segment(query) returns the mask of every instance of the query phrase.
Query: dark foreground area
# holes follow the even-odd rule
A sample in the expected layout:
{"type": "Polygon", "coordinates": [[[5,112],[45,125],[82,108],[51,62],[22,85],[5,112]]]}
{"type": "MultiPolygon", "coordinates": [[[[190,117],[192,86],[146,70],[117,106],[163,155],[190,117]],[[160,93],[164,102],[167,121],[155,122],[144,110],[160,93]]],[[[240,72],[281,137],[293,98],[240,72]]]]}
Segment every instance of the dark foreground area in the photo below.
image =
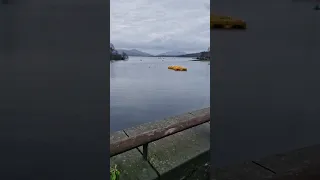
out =
{"type": "Polygon", "coordinates": [[[320,123],[320,95],[319,91],[320,63],[319,59],[320,45],[320,12],[313,10],[315,3],[280,0],[261,1],[247,0],[240,1],[230,0],[216,0],[211,2],[211,10],[216,13],[246,20],[248,28],[244,31],[212,31],[211,49],[212,53],[211,70],[211,81],[212,87],[211,94],[212,120],[211,138],[212,156],[212,166],[221,167],[274,154],[320,143],[320,133],[319,129],[320,123]]]}
{"type": "Polygon", "coordinates": [[[0,4],[0,80],[1,84],[0,93],[0,139],[1,145],[0,152],[0,179],[10,180],[15,179],[51,180],[62,179],[108,179],[109,173],[105,170],[109,168],[108,158],[109,94],[109,66],[108,55],[106,51],[109,47],[109,26],[106,22],[110,15],[108,1],[84,1],[58,0],[54,1],[44,0],[10,0],[8,5],[0,4]]]}
{"type": "Polygon", "coordinates": [[[241,164],[231,166],[224,168],[220,168],[216,169],[211,179],[224,180],[277,180],[314,180],[320,178],[320,145],[313,146],[307,147],[285,153],[277,154],[260,159],[251,161],[248,161],[241,164]]]}

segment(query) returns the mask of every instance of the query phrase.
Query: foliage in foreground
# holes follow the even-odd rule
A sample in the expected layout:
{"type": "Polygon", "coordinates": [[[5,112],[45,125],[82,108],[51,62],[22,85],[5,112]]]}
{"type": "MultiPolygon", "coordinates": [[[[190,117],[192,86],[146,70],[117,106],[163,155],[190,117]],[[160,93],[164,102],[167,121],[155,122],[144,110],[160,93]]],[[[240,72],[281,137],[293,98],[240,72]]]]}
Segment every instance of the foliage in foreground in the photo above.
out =
{"type": "Polygon", "coordinates": [[[110,180],[119,180],[120,171],[117,169],[117,165],[115,165],[115,166],[110,168],[110,180]]]}

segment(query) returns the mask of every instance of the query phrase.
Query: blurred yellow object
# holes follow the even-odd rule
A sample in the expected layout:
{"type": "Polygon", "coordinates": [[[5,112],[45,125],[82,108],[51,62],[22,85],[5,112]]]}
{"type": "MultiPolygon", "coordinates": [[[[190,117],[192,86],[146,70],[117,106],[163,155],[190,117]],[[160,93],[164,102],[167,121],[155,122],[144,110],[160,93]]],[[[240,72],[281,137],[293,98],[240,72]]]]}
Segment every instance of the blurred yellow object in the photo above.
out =
{"type": "Polygon", "coordinates": [[[214,14],[211,14],[210,17],[210,28],[213,29],[246,29],[247,27],[246,22],[242,20],[230,17],[231,16],[222,16],[214,14]]]}
{"type": "Polygon", "coordinates": [[[177,71],[187,71],[187,68],[180,66],[175,65],[173,66],[168,66],[168,69],[171,69],[177,71]]]}

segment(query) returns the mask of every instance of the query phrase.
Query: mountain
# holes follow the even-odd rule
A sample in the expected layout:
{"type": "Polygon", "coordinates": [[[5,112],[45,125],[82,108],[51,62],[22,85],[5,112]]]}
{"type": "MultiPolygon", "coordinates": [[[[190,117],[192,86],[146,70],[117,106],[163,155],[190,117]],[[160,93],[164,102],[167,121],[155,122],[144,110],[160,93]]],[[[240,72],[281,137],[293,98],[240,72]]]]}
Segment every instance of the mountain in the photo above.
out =
{"type": "Polygon", "coordinates": [[[156,56],[179,56],[187,54],[185,52],[175,51],[170,51],[168,52],[162,53],[156,56]]]}
{"type": "Polygon", "coordinates": [[[121,54],[124,52],[125,53],[129,56],[138,56],[149,57],[154,55],[152,55],[135,49],[129,50],[121,49],[117,49],[117,51],[121,54]]]}

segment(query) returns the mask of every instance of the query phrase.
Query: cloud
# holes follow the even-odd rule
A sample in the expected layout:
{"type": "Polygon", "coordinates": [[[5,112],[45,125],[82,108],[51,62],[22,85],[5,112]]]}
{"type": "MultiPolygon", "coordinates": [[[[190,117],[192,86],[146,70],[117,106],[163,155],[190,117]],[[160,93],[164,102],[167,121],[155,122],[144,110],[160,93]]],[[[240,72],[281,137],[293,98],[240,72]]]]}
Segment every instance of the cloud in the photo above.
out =
{"type": "Polygon", "coordinates": [[[210,4],[209,0],[163,0],[159,1],[147,0],[111,0],[110,4],[111,6],[111,28],[110,35],[111,41],[115,46],[117,48],[136,49],[155,54],[173,50],[177,51],[196,52],[206,50],[210,44],[209,14],[210,10],[206,7],[210,4]]]}

